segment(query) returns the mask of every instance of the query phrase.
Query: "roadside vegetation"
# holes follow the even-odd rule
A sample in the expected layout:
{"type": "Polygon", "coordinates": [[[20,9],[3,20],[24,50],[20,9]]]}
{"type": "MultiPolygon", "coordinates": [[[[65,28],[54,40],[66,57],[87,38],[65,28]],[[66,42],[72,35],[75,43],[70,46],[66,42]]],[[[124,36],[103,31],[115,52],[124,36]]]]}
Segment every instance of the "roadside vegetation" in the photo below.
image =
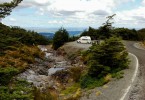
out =
{"type": "MultiPolygon", "coordinates": [[[[37,33],[32,31],[28,31],[19,27],[13,27],[7,26],[1,23],[0,24],[0,68],[0,100],[30,100],[34,99],[34,95],[33,91],[34,89],[32,85],[24,80],[19,80],[15,78],[16,75],[26,70],[29,66],[29,64],[31,64],[35,63],[35,58],[43,59],[44,57],[44,52],[43,54],[37,46],[37,45],[44,44],[49,44],[49,40],[45,37],[42,36],[37,33]]],[[[0,19],[4,18],[8,15],[9,15],[13,8],[14,8],[23,0],[14,0],[9,3],[0,4],[0,8],[1,10],[0,15],[0,19]]]]}
{"type": "Polygon", "coordinates": [[[88,66],[87,68],[87,72],[82,78],[80,82],[82,88],[94,88],[94,87],[103,85],[108,82],[109,82],[113,75],[116,74],[122,70],[128,68],[128,63],[129,65],[128,57],[127,59],[128,54],[124,46],[119,38],[115,37],[110,37],[109,39],[105,39],[103,43],[99,45],[94,44],[90,49],[84,52],[83,55],[83,59],[84,63],[88,66]]]}
{"type": "Polygon", "coordinates": [[[56,50],[63,45],[65,45],[63,44],[69,41],[69,35],[67,31],[65,30],[67,29],[61,28],[55,33],[55,34],[53,38],[53,49],[56,50]]]}
{"type": "Polygon", "coordinates": [[[29,84],[26,82],[25,81],[21,82],[21,80],[16,80],[15,77],[18,74],[24,71],[28,68],[29,68],[29,64],[32,64],[36,62],[35,59],[35,58],[44,59],[44,53],[42,53],[40,49],[37,46],[37,45],[42,44],[48,44],[49,42],[49,40],[35,32],[27,31],[21,28],[16,27],[16,28],[3,25],[4,24],[0,23],[0,38],[1,36],[0,43],[0,100],[10,100],[15,99],[28,100],[33,99],[33,88],[31,84],[29,84]]]}
{"type": "Polygon", "coordinates": [[[111,16],[109,16],[108,15],[107,20],[98,30],[92,29],[94,28],[89,27],[88,31],[84,31],[80,36],[90,36],[94,39],[103,39],[104,42],[100,43],[99,45],[94,43],[88,50],[74,54],[70,55],[68,55],[68,58],[72,60],[78,60],[78,61],[83,63],[84,64],[80,67],[81,66],[74,66],[71,68],[66,69],[68,70],[60,71],[56,72],[53,76],[61,85],[60,89],[61,99],[70,100],[77,100],[81,97],[82,91],[84,91],[88,89],[92,89],[96,87],[102,86],[112,80],[112,78],[114,78],[119,79],[123,77],[123,72],[121,71],[127,68],[128,68],[129,63],[128,54],[125,47],[122,42],[120,35],[119,36],[112,32],[113,29],[111,20],[112,20],[115,15],[115,14],[111,16]],[[79,61],[78,59],[79,57],[79,61]]]}
{"type": "Polygon", "coordinates": [[[145,46],[145,28],[144,28],[142,29],[141,29],[138,31],[139,35],[139,37],[141,40],[144,46],[145,46]]]}
{"type": "Polygon", "coordinates": [[[118,79],[123,78],[124,74],[122,70],[127,69],[129,63],[128,54],[120,38],[115,37],[111,37],[109,38],[104,40],[104,42],[99,45],[95,44],[93,44],[87,51],[79,52],[81,53],[72,54],[72,56],[68,55],[72,62],[77,60],[80,64],[81,62],[81,66],[78,65],[78,66],[75,65],[70,68],[67,68],[67,70],[59,71],[52,75],[53,78],[60,84],[59,87],[59,92],[61,100],[78,100],[85,91],[87,92],[87,90],[102,86],[104,85],[113,79],[118,79]]]}
{"type": "Polygon", "coordinates": [[[89,26],[88,30],[84,30],[80,36],[90,36],[92,40],[94,40],[98,39],[99,40],[107,38],[105,36],[107,35],[103,34],[108,31],[111,36],[114,36],[119,37],[123,40],[138,41],[145,41],[145,31],[144,27],[143,29],[136,30],[136,29],[120,28],[115,28],[115,27],[110,30],[104,29],[107,31],[103,32],[105,31],[101,28],[104,26],[102,26],[97,29],[90,27],[89,26]]]}

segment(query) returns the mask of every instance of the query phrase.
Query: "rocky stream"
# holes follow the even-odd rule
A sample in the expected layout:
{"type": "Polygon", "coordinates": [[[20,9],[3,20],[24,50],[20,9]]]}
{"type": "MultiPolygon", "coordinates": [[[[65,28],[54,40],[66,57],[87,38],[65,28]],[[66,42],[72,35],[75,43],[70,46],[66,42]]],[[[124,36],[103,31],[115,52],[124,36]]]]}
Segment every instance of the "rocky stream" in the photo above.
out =
{"type": "Polygon", "coordinates": [[[28,69],[24,72],[20,74],[19,74],[17,78],[19,79],[23,79],[31,83],[33,83],[34,86],[41,88],[52,87],[56,88],[56,83],[51,77],[51,75],[60,70],[64,70],[69,67],[71,66],[68,60],[67,62],[63,55],[58,55],[57,56],[56,51],[46,49],[45,46],[40,46],[38,47],[42,50],[41,51],[45,52],[45,60],[40,60],[42,59],[35,58],[36,63],[35,64],[31,64],[29,68],[30,69],[28,69]]]}

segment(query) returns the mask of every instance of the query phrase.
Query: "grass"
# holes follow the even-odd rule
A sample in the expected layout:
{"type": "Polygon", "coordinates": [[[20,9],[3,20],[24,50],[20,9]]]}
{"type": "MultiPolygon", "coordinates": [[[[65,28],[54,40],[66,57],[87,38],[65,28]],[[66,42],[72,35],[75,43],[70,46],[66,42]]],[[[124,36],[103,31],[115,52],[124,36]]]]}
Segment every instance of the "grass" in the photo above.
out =
{"type": "Polygon", "coordinates": [[[92,77],[88,75],[86,75],[82,77],[80,81],[80,84],[82,89],[87,88],[88,89],[92,89],[96,87],[102,86],[106,83],[105,78],[101,78],[99,79],[92,77]]]}
{"type": "Polygon", "coordinates": [[[77,83],[76,83],[71,86],[66,88],[65,90],[61,91],[61,94],[68,95],[68,94],[72,94],[76,92],[79,87],[80,89],[80,85],[77,83]]]}
{"type": "Polygon", "coordinates": [[[112,76],[113,75],[109,74],[104,77],[105,83],[108,83],[110,80],[111,82],[112,76]]]}
{"type": "Polygon", "coordinates": [[[96,94],[96,96],[98,96],[102,94],[101,91],[97,91],[96,94]]]}
{"type": "Polygon", "coordinates": [[[79,99],[81,96],[82,92],[79,84],[77,83],[74,84],[70,87],[68,87],[60,93],[64,94],[62,96],[63,100],[79,100],[79,99]]]}
{"type": "Polygon", "coordinates": [[[16,80],[12,82],[7,86],[0,86],[0,100],[33,100],[34,96],[33,98],[33,92],[32,94],[33,88],[28,82],[27,82],[23,80],[16,80]]]}
{"type": "Polygon", "coordinates": [[[33,95],[34,93],[34,100],[57,100],[57,95],[50,90],[48,89],[44,90],[46,91],[41,91],[40,89],[35,87],[34,91],[33,95]]]}
{"type": "Polygon", "coordinates": [[[0,88],[0,100],[12,100],[16,99],[23,100],[30,100],[24,98],[34,98],[30,95],[32,95],[31,86],[29,87],[26,86],[30,86],[29,85],[25,83],[27,82],[15,80],[15,76],[21,72],[27,69],[28,68],[30,63],[32,63],[31,64],[35,62],[35,58],[38,58],[43,59],[44,55],[43,54],[39,49],[38,47],[34,46],[29,46],[23,45],[14,50],[9,50],[5,51],[5,54],[0,56],[0,88]],[[15,83],[12,82],[14,81],[15,83]],[[13,86],[8,86],[11,85],[13,86]],[[4,87],[1,87],[2,86],[4,87]],[[30,93],[27,93],[28,92],[30,93]]]}
{"type": "Polygon", "coordinates": [[[0,56],[0,67],[6,68],[8,67],[12,67],[17,68],[22,70],[26,68],[27,67],[29,66],[27,65],[35,62],[35,58],[39,58],[43,59],[44,55],[37,47],[33,46],[29,47],[30,46],[25,46],[25,45],[20,47],[16,50],[9,50],[5,51],[6,54],[2,56],[0,56]]]}
{"type": "Polygon", "coordinates": [[[113,72],[112,77],[115,78],[120,79],[124,77],[123,74],[124,76],[124,72],[122,71],[118,71],[120,72],[114,73],[113,72]]]}

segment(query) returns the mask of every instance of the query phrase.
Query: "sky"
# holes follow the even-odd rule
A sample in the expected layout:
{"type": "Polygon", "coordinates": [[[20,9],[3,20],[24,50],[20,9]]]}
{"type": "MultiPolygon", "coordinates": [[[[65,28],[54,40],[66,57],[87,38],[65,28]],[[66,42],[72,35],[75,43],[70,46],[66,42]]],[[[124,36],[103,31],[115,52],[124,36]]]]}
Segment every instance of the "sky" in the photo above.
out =
{"type": "MultiPolygon", "coordinates": [[[[116,16],[114,16],[114,20],[111,21],[114,22],[113,26],[116,27],[138,28],[145,28],[145,0],[23,0],[19,5],[19,6],[14,9],[13,10],[10,16],[5,17],[7,18],[2,19],[2,23],[12,26],[29,27],[53,28],[64,27],[75,27],[80,28],[84,27],[86,28],[90,26],[96,28],[100,27],[106,20],[106,17],[110,15],[116,14],[116,16]]],[[[12,0],[0,0],[0,3],[6,2],[10,2],[12,0]]]]}

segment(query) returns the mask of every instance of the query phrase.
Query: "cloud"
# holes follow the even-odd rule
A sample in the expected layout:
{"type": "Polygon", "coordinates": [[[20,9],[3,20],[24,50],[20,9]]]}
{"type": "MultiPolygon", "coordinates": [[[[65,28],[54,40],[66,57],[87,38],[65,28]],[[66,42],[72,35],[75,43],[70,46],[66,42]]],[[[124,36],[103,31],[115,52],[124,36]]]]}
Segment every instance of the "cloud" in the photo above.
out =
{"type": "Polygon", "coordinates": [[[143,0],[142,3],[144,6],[145,4],[145,0],[143,0]]]}
{"type": "Polygon", "coordinates": [[[59,22],[55,20],[52,21],[48,21],[49,24],[57,24],[59,22]]]}
{"type": "MultiPolygon", "coordinates": [[[[51,3],[50,2],[42,3],[35,1],[29,1],[25,0],[27,1],[22,1],[17,8],[17,9],[21,8],[25,8],[34,7],[39,9],[41,7],[46,7],[50,5],[51,3]]],[[[44,0],[40,0],[42,1],[44,0]]]]}
{"type": "Polygon", "coordinates": [[[69,22],[62,20],[63,21],[53,20],[52,21],[48,21],[49,24],[64,24],[69,22]]]}
{"type": "Polygon", "coordinates": [[[130,2],[134,2],[136,0],[114,0],[115,3],[120,4],[130,2]]]}
{"type": "Polygon", "coordinates": [[[120,12],[118,11],[116,14],[118,15],[114,18],[116,19],[116,23],[119,25],[120,24],[121,26],[121,23],[124,28],[123,24],[124,25],[126,25],[128,27],[132,27],[130,26],[135,27],[145,27],[145,23],[144,25],[145,21],[145,15],[144,10],[145,12],[145,7],[141,5],[137,8],[129,10],[125,10],[120,12]]]}
{"type": "Polygon", "coordinates": [[[109,13],[107,11],[103,10],[96,10],[98,11],[94,11],[93,14],[96,15],[103,16],[107,16],[109,13]]]}
{"type": "Polygon", "coordinates": [[[61,10],[56,13],[59,13],[61,15],[65,16],[69,16],[74,15],[79,12],[83,12],[81,11],[71,11],[61,10]]]}
{"type": "Polygon", "coordinates": [[[114,6],[114,4],[113,0],[98,0],[100,1],[96,0],[92,0],[88,1],[84,0],[70,0],[72,1],[68,0],[55,0],[55,2],[53,2],[49,7],[48,5],[48,10],[50,10],[55,9],[56,11],[61,10],[76,11],[83,11],[90,12],[100,9],[109,10],[111,9],[109,8],[114,6]]]}
{"type": "Polygon", "coordinates": [[[13,0],[0,0],[0,4],[3,3],[7,2],[11,2],[13,0]]]}
{"type": "MultiPolygon", "coordinates": [[[[85,25],[92,26],[90,25],[98,26],[105,22],[106,18],[106,16],[111,15],[115,13],[118,15],[113,18],[115,18],[115,22],[120,25],[126,25],[143,23],[145,18],[145,12],[144,14],[145,8],[145,0],[142,0],[141,2],[142,4],[137,7],[133,9],[124,9],[119,11],[120,8],[118,7],[122,7],[123,4],[128,4],[130,3],[135,4],[132,2],[137,2],[137,0],[23,0],[16,9],[16,12],[14,9],[15,14],[18,14],[16,15],[21,17],[25,16],[34,17],[30,19],[34,19],[38,20],[37,24],[42,23],[46,25],[49,24],[57,25],[61,25],[65,24],[77,26],[75,25],[85,25]],[[40,20],[41,22],[38,21],[40,20]]],[[[0,0],[0,4],[1,3],[5,1],[9,2],[12,0],[0,0]]],[[[11,18],[15,18],[18,19],[15,16],[11,16],[11,18]]],[[[37,21],[32,22],[35,24],[36,22],[37,21]]],[[[26,22],[30,22],[28,21],[23,21],[26,22]]]]}
{"type": "MultiPolygon", "coordinates": [[[[44,15],[48,15],[53,17],[56,18],[62,18],[64,20],[69,20],[70,22],[70,18],[72,23],[83,23],[85,22],[89,24],[90,22],[90,24],[96,22],[95,20],[100,19],[102,20],[102,18],[98,18],[97,16],[104,16],[104,19],[108,14],[112,13],[112,9],[116,6],[115,5],[113,0],[83,0],[53,0],[53,2],[51,2],[51,4],[47,6],[47,9],[43,8],[44,9],[45,9],[44,15]]],[[[38,11],[41,12],[43,11],[38,11]]]]}
{"type": "Polygon", "coordinates": [[[145,17],[143,16],[134,16],[132,17],[136,20],[145,22],[145,17]]]}
{"type": "Polygon", "coordinates": [[[14,18],[9,18],[10,21],[15,22],[17,20],[14,18]]]}
{"type": "Polygon", "coordinates": [[[36,2],[40,4],[45,4],[49,3],[50,0],[33,0],[36,2]]]}

